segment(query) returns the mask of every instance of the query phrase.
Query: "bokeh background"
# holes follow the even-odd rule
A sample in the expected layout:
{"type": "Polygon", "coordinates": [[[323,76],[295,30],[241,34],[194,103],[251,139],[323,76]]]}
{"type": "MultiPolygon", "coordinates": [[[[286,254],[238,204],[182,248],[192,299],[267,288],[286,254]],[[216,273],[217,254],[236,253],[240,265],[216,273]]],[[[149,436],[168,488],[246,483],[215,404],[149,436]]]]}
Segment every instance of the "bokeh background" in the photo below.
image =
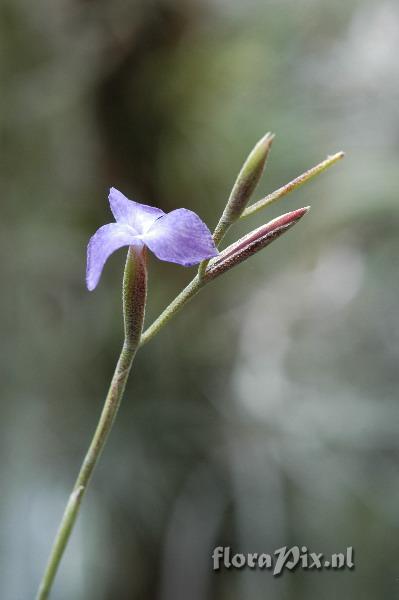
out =
{"type": "MultiPolygon", "coordinates": [[[[138,355],[119,417],[93,481],[54,588],[53,600],[283,600],[396,597],[398,588],[399,331],[398,302],[399,5],[393,0],[248,0],[80,0],[3,0],[1,29],[2,101],[2,170],[0,236],[1,296],[0,380],[1,394],[0,597],[5,600],[33,599],[61,513],[99,414],[121,342],[120,285],[124,259],[121,250],[108,261],[99,288],[91,295],[84,287],[86,241],[96,228],[111,220],[106,198],[111,184],[137,200],[169,210],[183,206],[195,210],[211,227],[215,225],[239,168],[254,143],[269,129],[277,134],[265,174],[254,201],[336,151],[346,150],[346,160],[273,207],[233,229],[230,240],[286,210],[312,204],[312,212],[286,236],[206,289],[138,355]],[[293,543],[327,554],[355,547],[355,570],[332,572],[296,571],[275,579],[269,571],[212,571],[211,554],[214,546],[231,546],[235,552],[268,552],[293,543]]],[[[150,258],[149,323],[191,277],[189,270],[150,258]]]]}

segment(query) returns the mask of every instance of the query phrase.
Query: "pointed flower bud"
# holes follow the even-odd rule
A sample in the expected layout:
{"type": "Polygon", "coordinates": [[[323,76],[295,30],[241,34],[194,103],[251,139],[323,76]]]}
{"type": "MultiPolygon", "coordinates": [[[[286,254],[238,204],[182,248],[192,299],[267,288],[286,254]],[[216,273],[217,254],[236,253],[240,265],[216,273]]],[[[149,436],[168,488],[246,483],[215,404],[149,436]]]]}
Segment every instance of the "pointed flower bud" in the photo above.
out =
{"type": "Polygon", "coordinates": [[[229,246],[224,250],[215,258],[210,261],[205,272],[204,281],[206,282],[215,278],[237,265],[264,248],[287,231],[293,226],[309,211],[310,207],[306,207],[282,215],[256,229],[229,246]]]}
{"type": "Polygon", "coordinates": [[[256,145],[251,152],[245,162],[235,182],[226,206],[218,224],[213,237],[217,246],[228,229],[234,222],[238,220],[245,209],[262,176],[267,158],[274,138],[273,134],[267,133],[256,145]]]}

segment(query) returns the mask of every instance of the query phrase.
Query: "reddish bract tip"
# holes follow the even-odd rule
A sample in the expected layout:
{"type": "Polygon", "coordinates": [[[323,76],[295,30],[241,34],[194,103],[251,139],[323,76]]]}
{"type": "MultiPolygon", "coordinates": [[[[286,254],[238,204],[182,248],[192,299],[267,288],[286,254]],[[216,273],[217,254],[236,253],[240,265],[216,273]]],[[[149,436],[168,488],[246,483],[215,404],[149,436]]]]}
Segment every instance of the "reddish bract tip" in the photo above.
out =
{"type": "Polygon", "coordinates": [[[245,260],[265,247],[284,233],[294,225],[309,211],[310,207],[304,207],[282,215],[256,229],[229,246],[224,250],[215,258],[211,260],[205,273],[205,278],[209,280],[214,278],[245,260]]]}

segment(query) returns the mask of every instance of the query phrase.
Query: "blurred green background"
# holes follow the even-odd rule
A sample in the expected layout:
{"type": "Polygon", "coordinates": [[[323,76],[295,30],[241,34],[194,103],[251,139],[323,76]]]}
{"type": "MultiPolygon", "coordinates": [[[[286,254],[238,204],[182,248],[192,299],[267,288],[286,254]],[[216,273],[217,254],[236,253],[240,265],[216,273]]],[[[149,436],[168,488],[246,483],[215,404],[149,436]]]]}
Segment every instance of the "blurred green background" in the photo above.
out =
{"type": "MultiPolygon", "coordinates": [[[[346,159],[266,212],[255,215],[233,230],[230,239],[285,211],[311,204],[312,212],[283,238],[206,289],[138,355],[119,417],[93,481],[54,588],[53,600],[313,600],[394,598],[398,594],[399,325],[397,315],[398,296],[399,6],[394,0],[273,0],[219,0],[51,1],[3,0],[1,29],[2,101],[2,213],[0,221],[1,307],[1,396],[0,597],[5,600],[33,599],[66,499],[97,420],[122,339],[120,289],[124,258],[121,250],[108,261],[99,288],[91,295],[84,287],[86,242],[98,226],[111,221],[106,195],[111,184],[138,201],[170,210],[183,206],[194,210],[213,228],[243,160],[256,141],[269,129],[277,135],[256,200],[332,153],[345,149],[346,159]],[[269,571],[212,571],[211,553],[215,546],[231,546],[235,552],[268,552],[295,544],[328,554],[355,547],[355,571],[296,571],[275,579],[269,571]]],[[[190,278],[191,271],[150,258],[149,323],[190,278]]]]}

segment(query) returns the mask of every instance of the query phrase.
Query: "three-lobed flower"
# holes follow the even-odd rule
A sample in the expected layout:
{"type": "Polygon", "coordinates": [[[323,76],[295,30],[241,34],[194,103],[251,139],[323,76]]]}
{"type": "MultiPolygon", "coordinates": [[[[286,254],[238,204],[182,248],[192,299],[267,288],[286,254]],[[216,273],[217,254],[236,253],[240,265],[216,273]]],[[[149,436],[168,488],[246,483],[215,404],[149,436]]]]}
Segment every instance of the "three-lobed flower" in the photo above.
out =
{"type": "Polygon", "coordinates": [[[218,251],[215,245],[210,231],[197,214],[190,210],[184,208],[176,209],[167,214],[160,209],[130,200],[115,188],[111,188],[109,194],[109,203],[116,222],[105,225],[99,228],[89,241],[87,252],[87,262],[86,279],[87,287],[90,291],[95,289],[99,281],[105,262],[112,253],[123,246],[131,246],[138,253],[146,246],[161,260],[185,266],[192,266],[204,260],[218,255],[218,251]]]}

